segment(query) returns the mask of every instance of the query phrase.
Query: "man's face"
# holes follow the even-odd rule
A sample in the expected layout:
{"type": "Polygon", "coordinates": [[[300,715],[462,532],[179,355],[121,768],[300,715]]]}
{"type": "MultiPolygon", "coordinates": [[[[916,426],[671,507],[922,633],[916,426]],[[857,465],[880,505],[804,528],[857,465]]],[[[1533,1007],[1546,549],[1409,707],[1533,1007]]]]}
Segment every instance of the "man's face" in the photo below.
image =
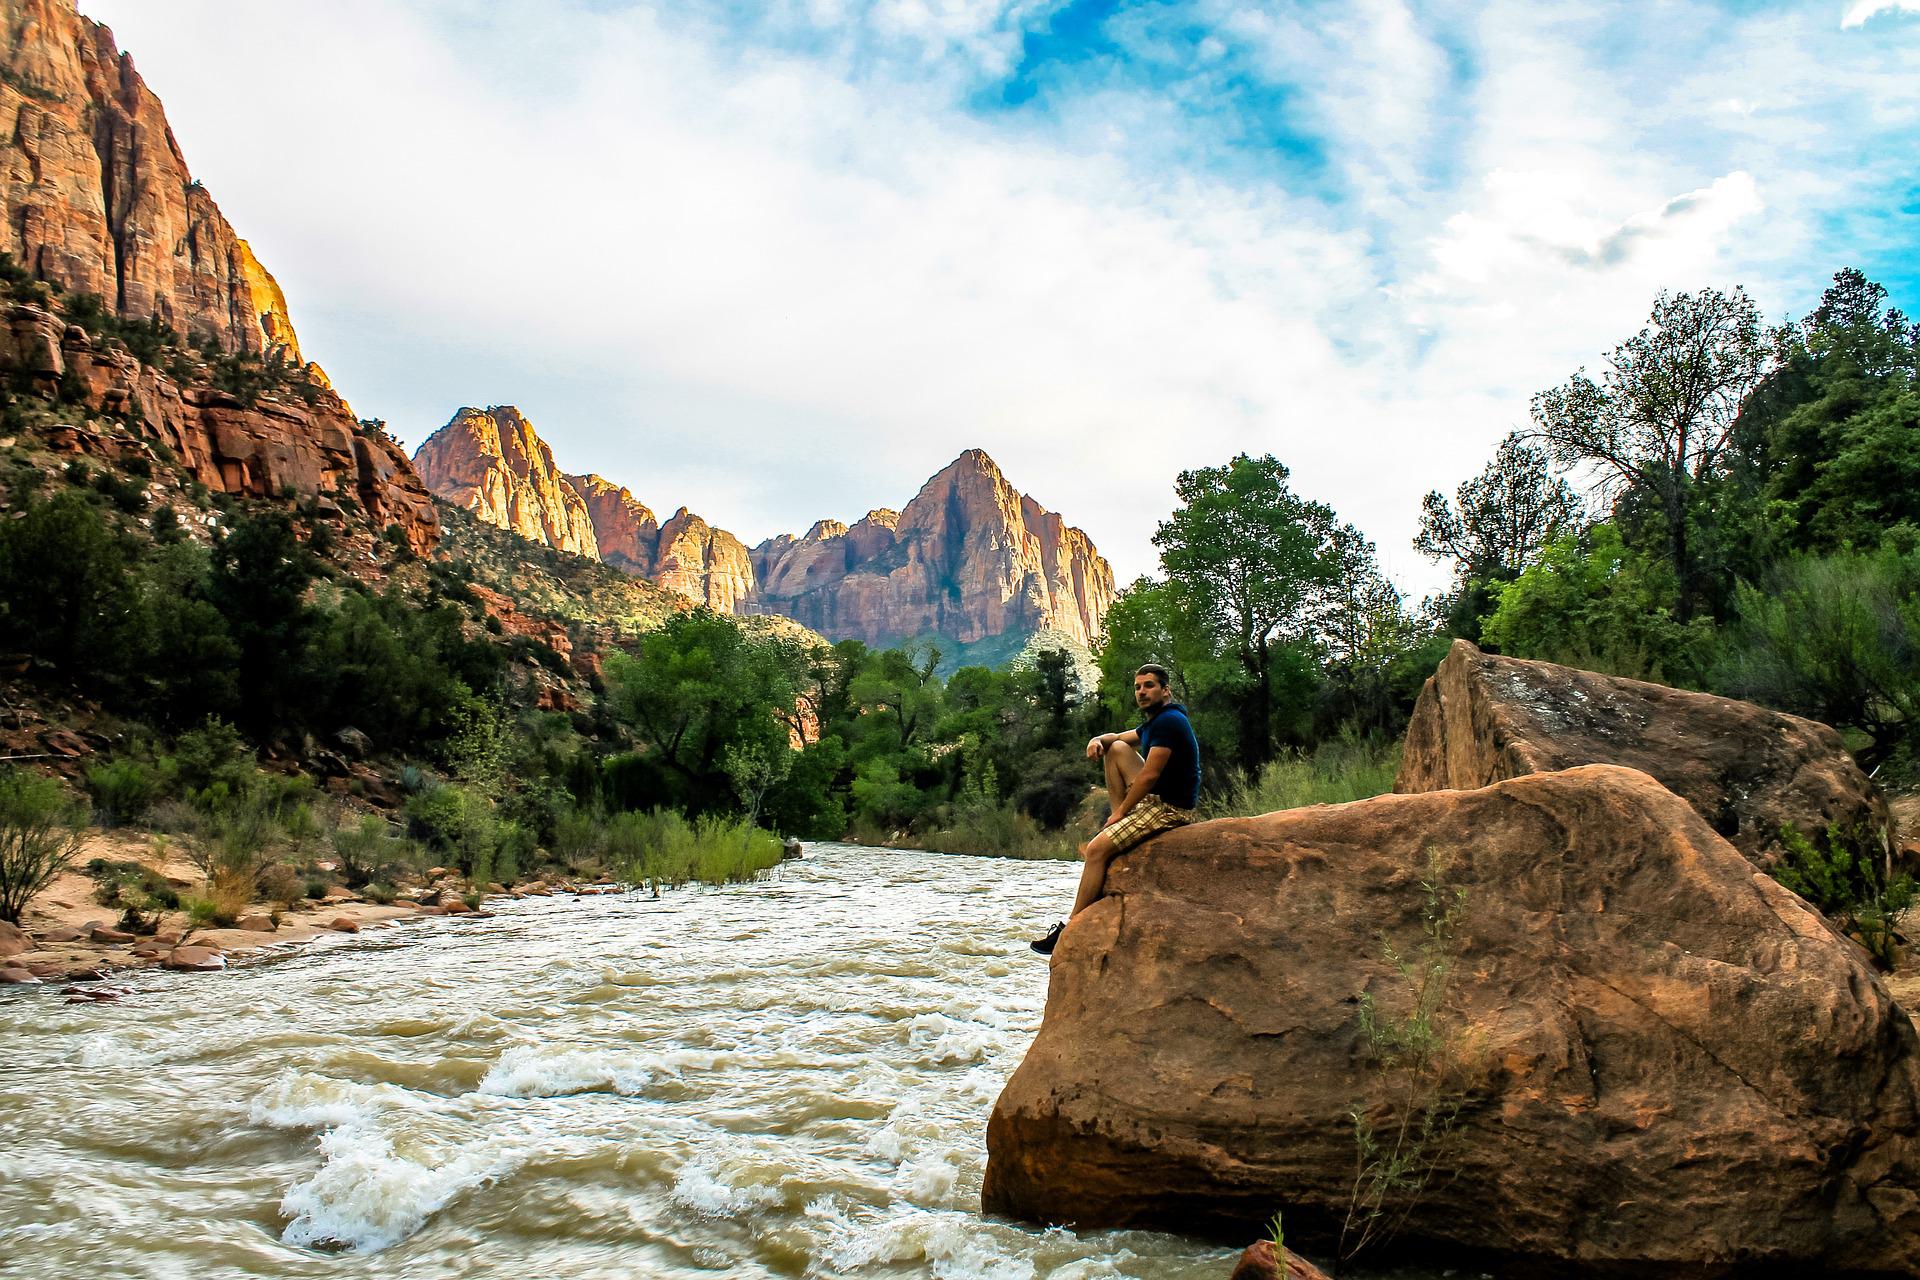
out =
{"type": "Polygon", "coordinates": [[[1140,674],[1134,678],[1134,692],[1137,705],[1143,709],[1155,708],[1165,703],[1170,698],[1170,690],[1153,674],[1140,674]]]}

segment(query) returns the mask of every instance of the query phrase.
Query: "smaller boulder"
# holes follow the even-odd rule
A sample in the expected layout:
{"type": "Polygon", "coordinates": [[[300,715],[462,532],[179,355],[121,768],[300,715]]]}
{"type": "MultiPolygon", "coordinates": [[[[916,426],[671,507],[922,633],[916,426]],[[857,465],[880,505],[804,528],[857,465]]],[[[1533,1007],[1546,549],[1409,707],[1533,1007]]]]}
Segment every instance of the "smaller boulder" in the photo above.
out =
{"type": "Polygon", "coordinates": [[[341,885],[334,885],[327,888],[321,900],[328,902],[357,901],[359,897],[353,891],[341,885]]]}
{"type": "Polygon", "coordinates": [[[9,966],[0,969],[0,984],[8,984],[29,985],[41,983],[42,979],[27,969],[21,967],[9,966]]]}
{"type": "Polygon", "coordinates": [[[1284,1272],[1281,1268],[1272,1240],[1261,1240],[1244,1250],[1229,1280],[1328,1280],[1325,1273],[1293,1251],[1286,1251],[1284,1272]]]}
{"type": "Polygon", "coordinates": [[[150,941],[154,944],[164,948],[171,948],[179,945],[183,940],[183,935],[177,930],[167,930],[155,933],[150,941]]]}
{"type": "Polygon", "coordinates": [[[247,932],[270,933],[276,931],[278,927],[270,915],[263,913],[253,913],[242,917],[235,924],[235,928],[247,932]]]}
{"type": "Polygon", "coordinates": [[[346,933],[358,933],[361,927],[358,922],[349,918],[342,917],[332,921],[329,926],[330,930],[346,933]]]}
{"type": "Polygon", "coordinates": [[[9,922],[0,921],[0,958],[6,958],[36,949],[33,940],[18,926],[9,922]]]}
{"type": "Polygon", "coordinates": [[[350,726],[341,729],[334,734],[335,741],[357,759],[367,757],[373,750],[372,742],[364,732],[350,726]]]}
{"type": "Polygon", "coordinates": [[[90,936],[97,943],[109,945],[124,945],[137,941],[136,935],[110,926],[97,925],[92,928],[90,936]]]}
{"type": "Polygon", "coordinates": [[[43,944],[61,944],[82,941],[87,935],[82,929],[73,927],[60,927],[38,935],[38,941],[43,944]]]}
{"type": "Polygon", "coordinates": [[[185,945],[173,949],[163,963],[168,970],[199,972],[220,970],[226,968],[226,961],[223,955],[210,947],[185,945]]]}

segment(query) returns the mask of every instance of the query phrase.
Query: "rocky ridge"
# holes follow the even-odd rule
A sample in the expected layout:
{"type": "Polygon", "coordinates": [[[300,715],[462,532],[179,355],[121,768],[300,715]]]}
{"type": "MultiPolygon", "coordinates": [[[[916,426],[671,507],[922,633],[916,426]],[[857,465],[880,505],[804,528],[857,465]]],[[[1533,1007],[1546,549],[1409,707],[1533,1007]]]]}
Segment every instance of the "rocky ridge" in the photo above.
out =
{"type": "MultiPolygon", "coordinates": [[[[436,510],[405,456],[377,429],[364,428],[316,365],[304,365],[282,291],[189,170],[158,99],[106,28],[80,15],[71,0],[0,0],[0,194],[6,217],[0,250],[49,290],[13,290],[0,321],[0,372],[13,386],[82,415],[105,413],[174,456],[192,479],[216,492],[253,497],[292,495],[316,501],[324,515],[367,520],[376,531],[395,525],[415,552],[431,551],[439,536],[436,510]],[[164,366],[137,358],[118,338],[69,322],[89,294],[112,321],[158,324],[149,336],[168,345],[164,366]],[[190,344],[242,360],[242,376],[273,387],[242,392],[223,385],[190,344]]],[[[83,424],[61,424],[48,441],[55,449],[114,462],[123,451],[149,452],[148,443],[83,424]]]]}
{"type": "Polygon", "coordinates": [[[597,556],[597,545],[587,503],[559,474],[550,447],[536,434],[531,423],[512,405],[462,409],[420,446],[411,460],[423,483],[436,495],[526,539],[577,555],[597,556]]]}
{"type": "Polygon", "coordinates": [[[3,247],[37,277],[69,293],[95,294],[115,314],[134,321],[154,318],[188,337],[211,337],[226,351],[262,355],[279,349],[298,361],[299,349],[281,289],[190,172],[159,101],[107,28],[80,15],[71,0],[0,0],[0,165],[0,194],[7,212],[3,247]]]}
{"type": "Polygon", "coordinates": [[[535,542],[599,560],[722,612],[786,617],[831,638],[856,638],[878,646],[932,635],[967,645],[1006,635],[1048,632],[1071,646],[1091,646],[1114,596],[1113,573],[1085,533],[1016,490],[985,452],[970,449],[930,479],[903,510],[875,509],[853,525],[822,519],[799,538],[782,534],[749,550],[732,534],[682,507],[665,523],[627,488],[598,474],[562,474],[525,417],[509,406],[485,410],[463,409],[416,450],[413,462],[436,495],[535,542]]]}

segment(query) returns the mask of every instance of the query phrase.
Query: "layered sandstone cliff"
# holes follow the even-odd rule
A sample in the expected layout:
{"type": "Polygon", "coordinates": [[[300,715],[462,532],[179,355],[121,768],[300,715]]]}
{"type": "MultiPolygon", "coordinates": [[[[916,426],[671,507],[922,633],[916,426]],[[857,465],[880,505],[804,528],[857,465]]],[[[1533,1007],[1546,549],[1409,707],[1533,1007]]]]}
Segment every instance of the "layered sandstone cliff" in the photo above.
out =
{"type": "Polygon", "coordinates": [[[0,0],[0,193],[7,214],[0,247],[41,279],[67,292],[95,294],[114,314],[133,320],[156,318],[185,336],[214,339],[223,350],[260,355],[277,351],[298,360],[299,351],[282,292],[188,168],[159,102],[106,28],[79,15],[71,0],[0,0]]]}
{"type": "MultiPolygon", "coordinates": [[[[124,350],[95,342],[86,331],[40,306],[20,305],[0,318],[0,374],[12,387],[51,399],[76,397],[88,409],[128,422],[140,436],[166,446],[193,478],[215,492],[269,499],[289,492],[318,501],[322,513],[365,518],[376,532],[396,525],[414,550],[425,555],[438,543],[440,528],[432,500],[400,449],[380,430],[360,425],[330,388],[315,386],[311,401],[284,393],[245,400],[200,378],[180,378],[141,363],[124,350]]],[[[115,459],[120,445],[112,438],[79,426],[57,428],[49,442],[57,449],[115,459]]]]}
{"type": "Polygon", "coordinates": [[[967,643],[1005,634],[1050,629],[1084,646],[1097,637],[1114,594],[1113,573],[1085,533],[1013,488],[991,457],[974,448],[931,478],[901,512],[877,510],[850,528],[822,521],[801,538],[775,538],[754,549],[754,567],[761,586],[754,607],[789,617],[823,634],[858,638],[877,645],[931,633],[967,643]]]}
{"type": "Polygon", "coordinates": [[[935,635],[965,644],[1006,635],[1049,631],[1085,647],[1099,634],[1114,592],[1112,571],[1084,532],[1016,490],[984,451],[969,450],[929,480],[904,510],[876,509],[851,526],[822,519],[799,538],[783,535],[749,550],[732,534],[682,507],[664,522],[627,488],[597,474],[560,474],[551,450],[516,409],[463,410],[421,446],[412,460],[431,490],[489,522],[541,543],[597,558],[722,612],[786,617],[831,638],[855,638],[878,645],[935,635]]]}
{"type": "Polygon", "coordinates": [[[598,558],[597,544],[586,501],[565,481],[554,462],[552,451],[521,412],[512,406],[495,406],[484,409],[461,408],[446,425],[425,440],[413,456],[413,464],[428,488],[451,503],[471,511],[485,521],[566,552],[598,558]]]}

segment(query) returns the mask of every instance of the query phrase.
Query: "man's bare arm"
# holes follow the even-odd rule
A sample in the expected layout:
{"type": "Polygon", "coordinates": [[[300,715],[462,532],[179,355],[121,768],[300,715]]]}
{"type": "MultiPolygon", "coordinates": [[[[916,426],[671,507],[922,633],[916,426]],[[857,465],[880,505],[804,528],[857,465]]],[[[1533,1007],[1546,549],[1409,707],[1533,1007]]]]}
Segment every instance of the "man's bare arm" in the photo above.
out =
{"type": "Polygon", "coordinates": [[[1087,759],[1096,759],[1101,757],[1107,748],[1115,743],[1124,743],[1137,747],[1139,740],[1137,728],[1121,732],[1098,735],[1089,740],[1086,753],[1087,759]]]}
{"type": "Polygon", "coordinates": [[[1150,792],[1153,785],[1163,771],[1172,754],[1170,747],[1157,746],[1150,749],[1140,773],[1133,781],[1121,803],[1110,815],[1105,825],[1110,825],[1124,817],[1150,792]]]}

